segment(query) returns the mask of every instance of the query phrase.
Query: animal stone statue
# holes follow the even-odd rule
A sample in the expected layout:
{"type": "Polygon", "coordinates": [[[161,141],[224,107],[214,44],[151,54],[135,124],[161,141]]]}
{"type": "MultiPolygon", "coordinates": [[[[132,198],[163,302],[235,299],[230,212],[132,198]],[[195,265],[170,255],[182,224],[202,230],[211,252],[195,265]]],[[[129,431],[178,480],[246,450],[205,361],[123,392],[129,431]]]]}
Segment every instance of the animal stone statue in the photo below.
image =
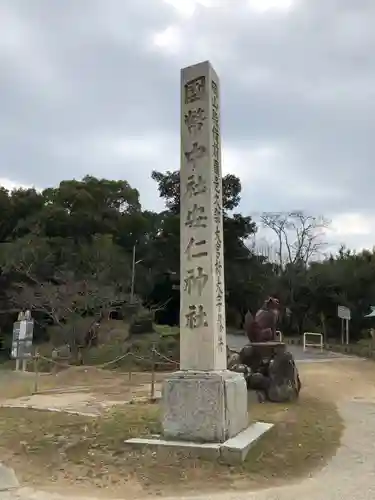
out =
{"type": "Polygon", "coordinates": [[[276,327],[279,315],[279,300],[270,296],[264,303],[262,307],[253,318],[250,312],[246,313],[244,328],[250,343],[242,348],[238,354],[227,350],[228,369],[244,374],[248,390],[255,391],[260,402],[267,400],[273,402],[288,402],[296,400],[299,396],[301,385],[297,367],[291,354],[284,343],[276,341],[276,327]]]}
{"type": "Polygon", "coordinates": [[[254,318],[249,310],[245,316],[244,329],[251,343],[275,341],[276,337],[276,327],[279,316],[279,309],[280,305],[278,299],[273,297],[269,297],[258,311],[254,318]]]}

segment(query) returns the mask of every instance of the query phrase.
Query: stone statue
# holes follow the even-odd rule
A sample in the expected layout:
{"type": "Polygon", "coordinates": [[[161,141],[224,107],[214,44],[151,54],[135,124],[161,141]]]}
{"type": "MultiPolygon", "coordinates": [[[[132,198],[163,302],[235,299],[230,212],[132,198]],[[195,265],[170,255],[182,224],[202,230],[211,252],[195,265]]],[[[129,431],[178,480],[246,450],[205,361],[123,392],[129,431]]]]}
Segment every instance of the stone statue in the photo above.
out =
{"type": "Polygon", "coordinates": [[[237,353],[227,350],[227,363],[228,369],[243,374],[247,384],[248,390],[256,391],[259,401],[285,402],[296,400],[299,396],[301,385],[297,367],[294,361],[293,356],[287,349],[284,343],[276,341],[276,327],[279,317],[280,305],[278,299],[270,297],[265,300],[263,305],[256,314],[254,318],[249,310],[245,317],[244,328],[250,342],[237,353]]]}
{"type": "Polygon", "coordinates": [[[245,316],[244,329],[251,343],[275,341],[276,337],[276,327],[279,316],[279,311],[280,305],[279,300],[273,297],[269,297],[265,301],[261,308],[257,312],[254,318],[249,310],[245,316]]]}
{"type": "Polygon", "coordinates": [[[243,374],[247,385],[248,389],[256,392],[258,396],[259,401],[285,402],[297,400],[301,389],[301,383],[297,367],[291,353],[287,351],[285,344],[280,342],[259,342],[244,346],[239,353],[232,352],[228,349],[227,365],[228,369],[243,374]]]}

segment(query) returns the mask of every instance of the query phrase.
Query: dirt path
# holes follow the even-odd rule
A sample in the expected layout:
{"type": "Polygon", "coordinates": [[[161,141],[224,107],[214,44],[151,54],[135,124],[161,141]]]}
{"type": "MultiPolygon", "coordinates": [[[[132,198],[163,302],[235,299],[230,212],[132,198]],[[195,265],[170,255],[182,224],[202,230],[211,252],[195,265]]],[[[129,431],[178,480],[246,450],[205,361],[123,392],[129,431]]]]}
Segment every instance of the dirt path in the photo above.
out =
{"type": "MultiPolygon", "coordinates": [[[[194,497],[194,500],[263,500],[289,500],[293,498],[300,498],[304,500],[362,500],[375,498],[375,473],[373,465],[375,461],[375,367],[373,362],[354,359],[350,360],[321,363],[311,363],[299,366],[304,384],[304,390],[323,398],[330,398],[337,402],[346,426],[341,446],[336,455],[324,468],[313,476],[296,484],[250,493],[226,493],[209,496],[194,497]]],[[[179,497],[179,500],[186,500],[190,497],[179,497]]]]}
{"type": "MultiPolygon", "coordinates": [[[[193,499],[198,500],[289,500],[293,498],[302,498],[306,500],[357,500],[375,498],[375,473],[373,469],[375,458],[375,363],[355,359],[322,363],[306,363],[299,366],[304,385],[303,390],[315,396],[336,401],[345,421],[346,427],[341,446],[336,455],[322,470],[296,484],[254,492],[240,492],[212,494],[205,494],[200,497],[177,497],[181,500],[193,499]]],[[[0,493],[0,500],[68,500],[95,500],[104,496],[93,490],[92,497],[82,497],[72,491],[69,497],[49,492],[39,492],[23,488],[12,492],[0,493]]],[[[110,496],[110,492],[101,491],[105,495],[110,496]]],[[[139,491],[139,499],[143,496],[139,491]]]]}
{"type": "MultiPolygon", "coordinates": [[[[112,395],[112,399],[110,394],[105,395],[83,390],[61,392],[42,394],[37,394],[15,398],[0,400],[0,407],[21,408],[44,410],[48,410],[54,412],[62,412],[92,417],[99,416],[112,407],[125,405],[131,402],[140,401],[147,401],[150,393],[149,384],[144,384],[134,388],[126,394],[123,394],[121,398],[112,395]]],[[[161,384],[155,384],[155,397],[161,396],[161,384]]]]}

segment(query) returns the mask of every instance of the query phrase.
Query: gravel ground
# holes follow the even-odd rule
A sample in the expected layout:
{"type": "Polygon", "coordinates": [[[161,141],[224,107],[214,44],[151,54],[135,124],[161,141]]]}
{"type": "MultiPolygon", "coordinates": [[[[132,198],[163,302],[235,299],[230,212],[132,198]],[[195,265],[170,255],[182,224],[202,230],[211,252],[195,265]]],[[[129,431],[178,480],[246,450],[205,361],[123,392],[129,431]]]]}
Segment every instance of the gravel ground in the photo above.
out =
{"type": "MultiPolygon", "coordinates": [[[[306,500],[375,500],[375,402],[374,363],[362,360],[344,357],[333,363],[328,358],[326,363],[304,363],[305,390],[318,392],[322,397],[337,401],[338,406],[346,425],[341,445],[335,457],[321,470],[310,477],[299,482],[281,487],[254,492],[230,492],[214,494],[205,494],[200,497],[171,497],[167,500],[238,500],[290,500],[295,498],[306,500]]],[[[85,497],[73,495],[65,496],[48,492],[35,491],[28,488],[19,489],[0,493],[0,500],[100,500],[93,496],[85,497]]],[[[316,357],[316,361],[324,361],[316,357]]],[[[303,357],[300,361],[306,361],[303,357]]]]}
{"type": "MultiPolygon", "coordinates": [[[[172,497],[168,500],[211,500],[289,500],[293,498],[299,498],[306,500],[373,500],[375,496],[375,403],[363,401],[348,402],[339,407],[347,426],[343,438],[342,445],[335,456],[328,465],[314,476],[296,484],[252,493],[246,492],[241,492],[206,495],[199,497],[172,497]]],[[[0,493],[0,500],[68,500],[97,500],[94,498],[70,497],[35,491],[25,488],[13,491],[0,493]]]]}

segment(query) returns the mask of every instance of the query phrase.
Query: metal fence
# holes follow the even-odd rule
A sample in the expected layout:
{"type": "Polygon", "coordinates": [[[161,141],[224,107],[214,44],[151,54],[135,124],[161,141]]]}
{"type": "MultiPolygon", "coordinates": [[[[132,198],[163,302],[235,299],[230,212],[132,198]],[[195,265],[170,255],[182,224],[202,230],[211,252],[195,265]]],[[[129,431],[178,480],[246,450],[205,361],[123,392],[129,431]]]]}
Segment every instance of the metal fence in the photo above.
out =
{"type": "Polygon", "coordinates": [[[304,332],[303,337],[303,351],[307,351],[307,348],[312,347],[319,348],[321,352],[323,352],[324,346],[324,341],[323,336],[321,333],[313,332],[304,332]],[[319,341],[315,342],[310,340],[311,337],[319,337],[319,341]]]}

